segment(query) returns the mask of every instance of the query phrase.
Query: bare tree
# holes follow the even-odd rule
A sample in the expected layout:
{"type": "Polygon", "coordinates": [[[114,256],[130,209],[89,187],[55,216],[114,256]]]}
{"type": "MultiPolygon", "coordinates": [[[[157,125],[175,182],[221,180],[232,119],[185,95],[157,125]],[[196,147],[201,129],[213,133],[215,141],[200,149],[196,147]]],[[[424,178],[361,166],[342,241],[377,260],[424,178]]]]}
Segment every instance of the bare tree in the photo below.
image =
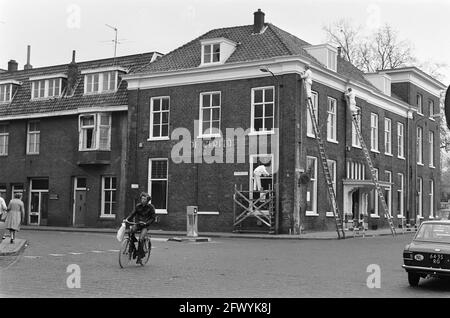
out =
{"type": "Polygon", "coordinates": [[[327,40],[337,46],[342,48],[342,52],[346,60],[353,64],[356,63],[358,51],[358,28],[355,27],[350,20],[342,19],[330,24],[329,26],[324,26],[323,29],[327,36],[327,40]]]}

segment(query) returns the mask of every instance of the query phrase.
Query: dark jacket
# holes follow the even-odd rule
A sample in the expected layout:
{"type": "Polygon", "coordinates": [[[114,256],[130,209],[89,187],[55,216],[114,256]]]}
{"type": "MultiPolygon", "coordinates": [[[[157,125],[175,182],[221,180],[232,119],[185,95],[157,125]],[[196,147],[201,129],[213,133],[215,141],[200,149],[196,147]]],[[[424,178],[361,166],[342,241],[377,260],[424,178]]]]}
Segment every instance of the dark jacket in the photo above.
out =
{"type": "Polygon", "coordinates": [[[144,222],[148,224],[150,224],[155,218],[155,210],[154,206],[150,203],[144,204],[140,203],[138,204],[137,204],[132,213],[126,219],[130,221],[134,216],[136,224],[138,222],[144,222]]]}

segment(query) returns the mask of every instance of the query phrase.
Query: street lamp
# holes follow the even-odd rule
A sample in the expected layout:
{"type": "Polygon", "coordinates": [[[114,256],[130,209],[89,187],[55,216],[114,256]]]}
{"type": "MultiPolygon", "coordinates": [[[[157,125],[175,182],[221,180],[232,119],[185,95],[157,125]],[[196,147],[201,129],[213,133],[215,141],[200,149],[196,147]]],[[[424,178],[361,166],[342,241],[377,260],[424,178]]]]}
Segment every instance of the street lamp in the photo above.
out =
{"type": "Polygon", "coordinates": [[[279,198],[280,194],[279,183],[280,177],[279,179],[280,169],[279,155],[280,147],[280,138],[279,136],[281,131],[280,128],[280,102],[279,104],[280,97],[279,90],[281,86],[280,84],[279,77],[272,72],[268,67],[262,66],[259,71],[266,73],[270,73],[276,82],[277,88],[276,92],[277,96],[276,115],[277,117],[276,124],[278,131],[276,135],[277,146],[276,157],[276,161],[278,169],[275,178],[276,178],[275,182],[276,186],[276,202],[275,225],[275,234],[278,234],[279,226],[279,198]]]}

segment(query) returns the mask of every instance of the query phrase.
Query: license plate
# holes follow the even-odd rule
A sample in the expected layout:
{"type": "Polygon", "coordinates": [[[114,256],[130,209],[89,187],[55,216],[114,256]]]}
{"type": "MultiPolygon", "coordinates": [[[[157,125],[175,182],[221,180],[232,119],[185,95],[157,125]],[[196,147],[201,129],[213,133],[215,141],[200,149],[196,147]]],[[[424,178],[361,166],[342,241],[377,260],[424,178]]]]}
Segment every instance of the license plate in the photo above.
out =
{"type": "Polygon", "coordinates": [[[437,265],[442,264],[440,263],[444,261],[444,255],[442,254],[430,254],[429,258],[432,263],[437,265]]]}

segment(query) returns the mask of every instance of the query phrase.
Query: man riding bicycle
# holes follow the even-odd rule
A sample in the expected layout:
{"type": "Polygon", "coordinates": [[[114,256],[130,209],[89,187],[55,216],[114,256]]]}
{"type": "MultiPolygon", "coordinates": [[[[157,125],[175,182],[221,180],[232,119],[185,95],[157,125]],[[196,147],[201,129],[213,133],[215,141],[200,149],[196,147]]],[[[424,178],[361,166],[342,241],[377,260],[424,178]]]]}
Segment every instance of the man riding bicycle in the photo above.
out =
{"type": "Polygon", "coordinates": [[[140,193],[140,202],[135,207],[133,211],[125,220],[129,222],[134,216],[134,221],[136,224],[131,227],[130,231],[133,245],[136,242],[135,233],[140,231],[139,241],[138,245],[137,256],[137,264],[141,263],[141,259],[145,257],[145,253],[143,247],[143,242],[146,235],[149,229],[150,224],[154,222],[155,218],[155,207],[150,203],[151,199],[150,195],[144,192],[140,193]]]}

